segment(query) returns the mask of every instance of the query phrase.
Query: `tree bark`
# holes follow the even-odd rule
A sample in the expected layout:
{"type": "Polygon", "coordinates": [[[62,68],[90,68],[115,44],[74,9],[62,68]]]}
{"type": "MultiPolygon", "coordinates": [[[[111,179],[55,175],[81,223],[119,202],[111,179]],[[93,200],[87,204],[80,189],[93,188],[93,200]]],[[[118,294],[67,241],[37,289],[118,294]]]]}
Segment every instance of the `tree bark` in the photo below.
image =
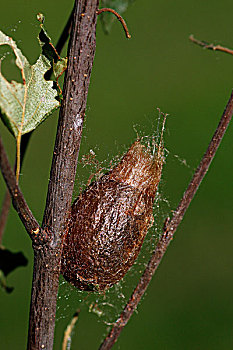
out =
{"type": "Polygon", "coordinates": [[[46,204],[42,226],[42,230],[47,233],[50,238],[46,244],[42,245],[34,245],[34,266],[31,303],[28,342],[28,350],[43,349],[52,350],[53,346],[57,295],[59,283],[60,265],[62,246],[62,237],[67,228],[67,225],[71,203],[78,156],[82,133],[82,128],[85,115],[86,102],[96,43],[96,25],[98,4],[99,0],[75,0],[73,22],[68,51],[68,65],[64,82],[63,99],[60,111],[57,133],[55,144],[46,204]]]}

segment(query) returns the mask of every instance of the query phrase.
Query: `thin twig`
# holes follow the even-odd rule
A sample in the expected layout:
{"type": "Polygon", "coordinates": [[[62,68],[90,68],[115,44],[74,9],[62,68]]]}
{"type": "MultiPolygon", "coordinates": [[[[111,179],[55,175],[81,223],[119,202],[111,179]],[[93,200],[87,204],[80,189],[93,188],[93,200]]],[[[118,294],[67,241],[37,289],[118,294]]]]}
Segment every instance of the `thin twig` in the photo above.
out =
{"type": "Polygon", "coordinates": [[[117,320],[102,344],[99,349],[102,350],[110,350],[118,338],[122,330],[129,320],[141,299],[147,288],[165,253],[173,237],[176,230],[183,218],[185,213],[209,167],[214,157],[232,117],[233,111],[233,91],[217,128],[205,154],[204,155],[183,197],[173,215],[173,216],[170,222],[169,218],[165,221],[164,230],[155,249],[139,282],[126,305],[120,316],[117,320]]]}
{"type": "Polygon", "coordinates": [[[78,309],[73,316],[70,323],[68,325],[64,333],[64,336],[62,346],[62,350],[69,350],[71,345],[71,343],[72,333],[77,321],[79,316],[80,310],[78,309]]]}
{"type": "Polygon", "coordinates": [[[70,14],[69,19],[68,19],[66,24],[59,38],[55,48],[56,48],[57,53],[60,55],[69,36],[71,29],[72,22],[73,16],[73,9],[72,12],[70,14]]]}
{"type": "Polygon", "coordinates": [[[16,178],[12,170],[3,145],[0,136],[0,166],[1,170],[9,191],[11,195],[13,205],[19,216],[28,233],[32,239],[36,238],[36,241],[41,239],[41,232],[40,227],[29,208],[18,185],[17,186],[16,178]]]}
{"type": "Polygon", "coordinates": [[[193,34],[192,36],[191,34],[189,37],[189,40],[198,45],[206,49],[212,50],[215,51],[219,51],[233,55],[233,50],[230,49],[222,46],[220,45],[209,44],[208,42],[197,40],[199,39],[194,38],[193,34]]]}
{"type": "Polygon", "coordinates": [[[131,37],[131,36],[128,30],[126,23],[123,18],[119,13],[114,10],[110,8],[102,8],[97,11],[97,13],[98,15],[104,12],[110,12],[114,14],[121,23],[125,32],[127,38],[130,39],[131,37]]]}

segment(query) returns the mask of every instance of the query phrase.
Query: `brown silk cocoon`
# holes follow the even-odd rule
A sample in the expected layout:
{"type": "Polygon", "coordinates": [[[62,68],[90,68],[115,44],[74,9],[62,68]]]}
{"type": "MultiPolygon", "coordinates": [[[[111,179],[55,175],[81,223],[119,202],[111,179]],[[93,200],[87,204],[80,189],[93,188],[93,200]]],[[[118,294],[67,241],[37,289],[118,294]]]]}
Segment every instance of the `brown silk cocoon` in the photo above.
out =
{"type": "Polygon", "coordinates": [[[120,281],[133,264],[139,253],[143,242],[148,230],[153,223],[153,204],[161,174],[163,162],[163,148],[158,145],[157,152],[153,157],[150,151],[137,140],[118,164],[110,172],[88,186],[72,205],[69,229],[64,239],[62,263],[61,271],[65,279],[81,290],[92,291],[103,291],[120,281]]]}

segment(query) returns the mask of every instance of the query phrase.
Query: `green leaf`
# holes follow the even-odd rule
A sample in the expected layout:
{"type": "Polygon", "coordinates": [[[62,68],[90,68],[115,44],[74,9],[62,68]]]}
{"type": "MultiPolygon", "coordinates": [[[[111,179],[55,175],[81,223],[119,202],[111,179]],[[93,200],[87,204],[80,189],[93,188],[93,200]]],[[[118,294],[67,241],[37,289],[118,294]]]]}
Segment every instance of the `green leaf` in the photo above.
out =
{"type": "MultiPolygon", "coordinates": [[[[136,0],[102,0],[101,3],[101,8],[111,8],[118,12],[121,15],[128,9],[129,5],[133,3],[136,0]]],[[[113,23],[116,21],[116,17],[112,14],[108,13],[104,13],[105,14],[102,14],[101,19],[103,26],[104,30],[108,35],[110,31],[113,23]]]]}
{"type": "Polygon", "coordinates": [[[8,82],[0,70],[0,106],[3,116],[4,121],[16,138],[20,135],[30,132],[34,129],[55,109],[59,107],[59,101],[56,99],[57,95],[57,91],[53,87],[53,82],[45,80],[44,75],[51,67],[49,60],[42,54],[39,57],[37,61],[34,65],[31,65],[26,58],[18,48],[12,38],[0,31],[0,45],[7,45],[11,47],[16,57],[16,64],[21,71],[22,83],[14,81],[8,82]]]}
{"type": "Polygon", "coordinates": [[[67,66],[67,58],[64,58],[60,57],[56,50],[56,49],[52,43],[51,39],[48,34],[44,26],[44,23],[45,19],[43,15],[44,14],[38,13],[37,18],[41,23],[41,25],[40,23],[41,30],[38,37],[40,45],[41,45],[42,49],[42,53],[49,61],[53,70],[54,75],[57,80],[63,73],[66,70],[67,66]]]}
{"type": "Polygon", "coordinates": [[[60,58],[58,62],[53,64],[53,72],[56,79],[57,79],[63,74],[67,67],[67,58],[60,58]]]}

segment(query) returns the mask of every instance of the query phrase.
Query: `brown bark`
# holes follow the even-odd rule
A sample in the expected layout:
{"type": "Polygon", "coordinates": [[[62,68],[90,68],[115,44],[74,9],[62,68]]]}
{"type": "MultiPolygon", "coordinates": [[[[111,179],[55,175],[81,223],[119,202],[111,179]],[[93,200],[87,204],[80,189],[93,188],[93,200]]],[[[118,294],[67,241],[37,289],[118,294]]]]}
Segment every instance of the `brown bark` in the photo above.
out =
{"type": "Polygon", "coordinates": [[[34,267],[30,316],[28,344],[28,349],[41,349],[52,350],[53,346],[57,294],[58,290],[62,244],[62,236],[66,229],[67,221],[71,204],[77,162],[82,132],[82,128],[85,115],[86,102],[96,43],[95,35],[98,4],[98,0],[75,0],[74,14],[68,52],[68,65],[65,77],[64,85],[63,100],[60,112],[52,164],[45,211],[42,225],[42,229],[49,233],[52,238],[51,242],[40,246],[34,246],[34,267]]]}

